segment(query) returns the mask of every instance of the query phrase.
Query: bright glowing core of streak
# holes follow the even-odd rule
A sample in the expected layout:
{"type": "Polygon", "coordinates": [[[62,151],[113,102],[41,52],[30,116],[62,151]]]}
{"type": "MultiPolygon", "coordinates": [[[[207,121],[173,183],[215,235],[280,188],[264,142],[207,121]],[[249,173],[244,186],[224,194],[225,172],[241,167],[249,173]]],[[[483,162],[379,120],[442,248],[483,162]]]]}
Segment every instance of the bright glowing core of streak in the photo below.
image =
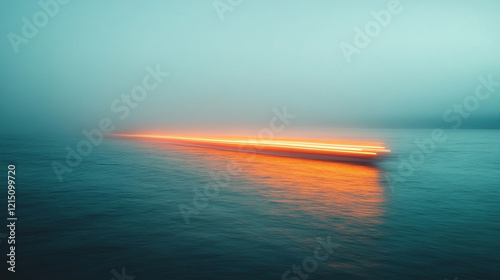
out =
{"type": "Polygon", "coordinates": [[[244,138],[232,137],[220,137],[216,138],[212,137],[193,137],[173,136],[159,135],[137,134],[113,134],[116,136],[126,137],[145,138],[172,140],[181,141],[189,143],[206,144],[226,144],[234,146],[245,145],[260,147],[288,148],[294,150],[324,151],[340,153],[368,155],[377,155],[377,153],[386,153],[391,151],[379,144],[351,143],[322,143],[314,141],[312,142],[304,140],[283,140],[279,139],[275,140],[249,140],[244,138]]]}

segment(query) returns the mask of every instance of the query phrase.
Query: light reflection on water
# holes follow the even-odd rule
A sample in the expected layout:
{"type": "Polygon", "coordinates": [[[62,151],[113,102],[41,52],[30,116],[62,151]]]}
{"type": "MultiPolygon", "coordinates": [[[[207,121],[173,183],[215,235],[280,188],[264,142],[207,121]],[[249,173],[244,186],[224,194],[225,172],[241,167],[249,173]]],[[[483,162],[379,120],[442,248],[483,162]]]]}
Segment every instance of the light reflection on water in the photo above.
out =
{"type": "Polygon", "coordinates": [[[314,212],[319,210],[323,216],[336,216],[343,215],[358,219],[363,219],[367,222],[382,215],[382,209],[381,205],[384,201],[384,188],[379,184],[380,169],[374,166],[345,163],[283,157],[258,154],[242,153],[210,149],[179,146],[172,146],[165,144],[170,149],[174,148],[181,152],[204,162],[206,169],[211,170],[222,169],[227,163],[236,163],[240,170],[238,176],[253,183],[249,186],[241,186],[230,184],[232,188],[252,188],[257,193],[270,201],[290,204],[295,206],[297,210],[314,212]]]}

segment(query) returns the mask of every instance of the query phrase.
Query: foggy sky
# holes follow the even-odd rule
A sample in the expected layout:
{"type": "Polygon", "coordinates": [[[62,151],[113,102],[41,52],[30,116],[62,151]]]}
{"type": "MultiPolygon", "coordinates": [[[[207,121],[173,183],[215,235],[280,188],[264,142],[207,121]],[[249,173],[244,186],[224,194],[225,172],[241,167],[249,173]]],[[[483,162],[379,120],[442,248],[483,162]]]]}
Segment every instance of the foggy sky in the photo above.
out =
{"type": "MultiPolygon", "coordinates": [[[[400,1],[400,12],[392,15],[389,23],[358,53],[352,55],[350,64],[340,47],[342,43],[355,44],[355,26],[362,30],[374,18],[371,12],[387,9],[389,1],[243,1],[233,6],[220,17],[212,1],[74,1],[58,5],[59,9],[33,36],[17,46],[17,54],[10,39],[11,33],[22,36],[23,16],[33,23],[33,16],[43,9],[37,1],[3,1],[0,15],[2,40],[0,46],[2,134],[29,133],[78,133],[82,130],[98,127],[100,120],[107,117],[112,120],[118,131],[167,131],[181,128],[194,129],[218,129],[266,126],[274,108],[284,108],[296,116],[292,125],[306,127],[433,127],[451,128],[455,121],[443,121],[443,113],[473,94],[479,83],[478,77],[492,75],[494,81],[500,81],[500,1],[400,1]],[[169,73],[126,117],[112,109],[112,103],[129,94],[134,87],[142,85],[149,66],[169,73]]],[[[463,120],[462,128],[500,128],[500,86],[463,120]]],[[[453,112],[448,117],[459,116],[453,112]]]]}

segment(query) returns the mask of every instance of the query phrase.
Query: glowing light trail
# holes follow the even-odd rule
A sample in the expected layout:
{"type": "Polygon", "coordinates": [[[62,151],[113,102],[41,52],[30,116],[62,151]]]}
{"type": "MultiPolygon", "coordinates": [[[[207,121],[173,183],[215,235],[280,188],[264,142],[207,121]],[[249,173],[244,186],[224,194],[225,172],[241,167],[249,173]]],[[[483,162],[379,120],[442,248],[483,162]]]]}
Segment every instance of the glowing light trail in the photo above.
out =
{"type": "Polygon", "coordinates": [[[327,160],[358,161],[371,161],[379,158],[390,151],[381,144],[371,143],[341,142],[322,142],[310,140],[284,139],[262,140],[250,140],[246,138],[236,137],[191,137],[143,134],[114,134],[115,136],[124,137],[146,138],[162,140],[175,144],[229,150],[244,152],[251,152],[294,157],[300,157],[327,160]]]}

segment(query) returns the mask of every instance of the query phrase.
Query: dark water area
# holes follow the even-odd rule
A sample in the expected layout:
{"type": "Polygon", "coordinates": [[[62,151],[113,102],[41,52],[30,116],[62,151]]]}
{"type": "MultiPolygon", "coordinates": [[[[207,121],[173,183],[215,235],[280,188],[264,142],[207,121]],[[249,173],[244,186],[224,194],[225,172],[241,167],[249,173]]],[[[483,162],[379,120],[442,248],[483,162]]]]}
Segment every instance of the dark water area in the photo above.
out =
{"type": "MultiPolygon", "coordinates": [[[[55,162],[65,163],[67,145],[74,147],[82,138],[1,138],[1,160],[6,181],[8,164],[16,165],[16,274],[7,271],[7,238],[0,238],[1,279],[133,279],[138,280],[169,279],[500,279],[500,130],[447,130],[445,142],[418,146],[415,141],[432,138],[431,130],[377,130],[370,133],[383,137],[392,152],[388,158],[374,166],[250,154],[171,145],[162,142],[131,139],[107,138],[59,181],[51,165],[55,162]]],[[[7,225],[7,186],[5,182],[0,204],[7,225]]],[[[0,234],[8,232],[3,225],[0,234]]]]}

